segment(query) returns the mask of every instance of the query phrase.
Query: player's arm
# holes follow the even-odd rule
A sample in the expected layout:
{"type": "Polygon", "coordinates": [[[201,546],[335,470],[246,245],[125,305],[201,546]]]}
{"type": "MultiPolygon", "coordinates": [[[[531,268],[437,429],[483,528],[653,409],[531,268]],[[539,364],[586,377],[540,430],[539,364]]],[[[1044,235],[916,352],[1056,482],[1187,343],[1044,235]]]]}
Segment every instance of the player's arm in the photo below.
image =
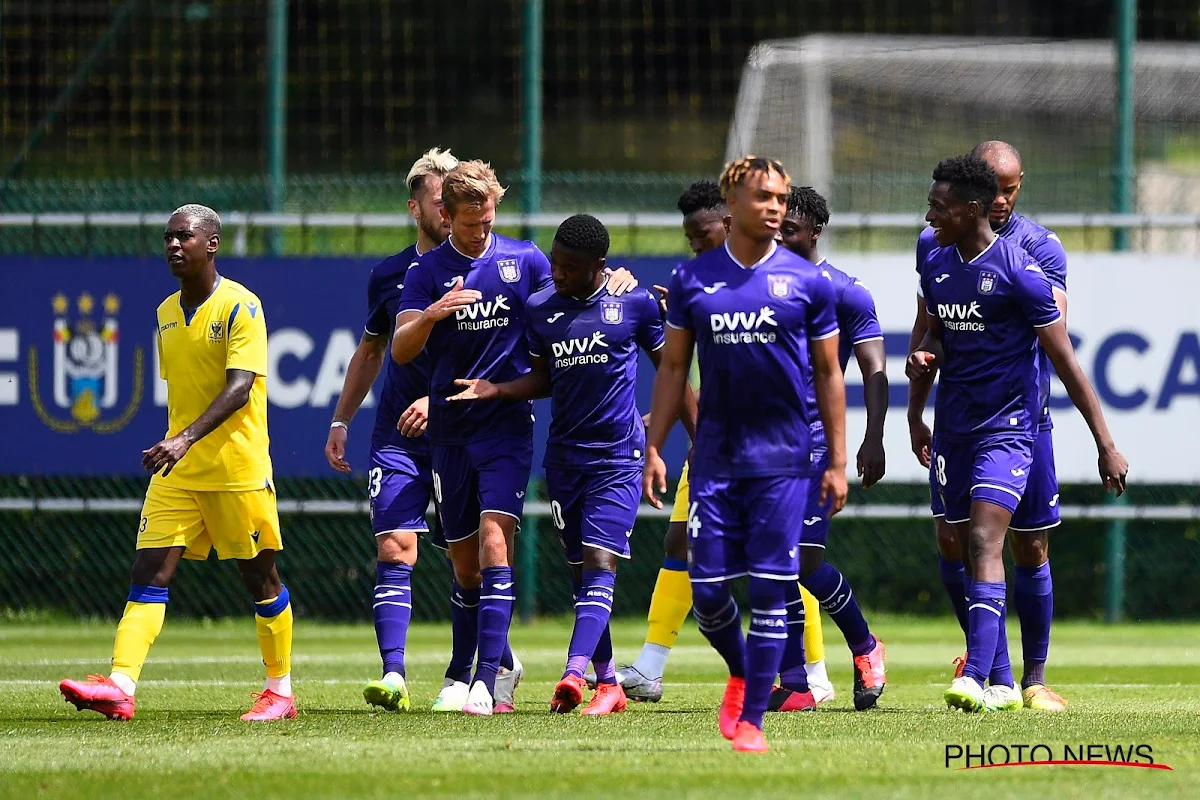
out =
{"type": "MultiPolygon", "coordinates": [[[[922,365],[927,367],[915,372],[906,365],[906,376],[909,380],[907,407],[907,416],[912,450],[922,465],[928,467],[930,458],[932,433],[922,419],[936,376],[939,358],[922,365]]],[[[933,352],[940,356],[937,338],[930,334],[931,317],[928,313],[923,295],[920,291],[917,296],[917,311],[910,337],[909,352],[911,361],[917,352],[933,352]]]]}
{"type": "Polygon", "coordinates": [[[153,474],[162,469],[164,477],[170,474],[174,466],[184,457],[191,445],[211,433],[247,403],[256,377],[256,373],[239,369],[228,369],[226,373],[226,384],[203,413],[180,433],[161,441],[148,450],[143,451],[143,467],[153,474]]]}
{"type": "Polygon", "coordinates": [[[454,385],[464,387],[460,392],[447,398],[451,401],[492,400],[514,400],[525,401],[549,397],[551,392],[551,380],[549,364],[546,358],[531,354],[531,371],[514,380],[501,383],[493,383],[484,379],[456,379],[454,385]]]}
{"type": "Polygon", "coordinates": [[[463,281],[460,276],[449,291],[436,300],[432,299],[424,266],[419,264],[410,270],[401,299],[401,309],[397,316],[391,347],[392,358],[399,364],[407,364],[416,358],[423,349],[436,323],[480,300],[482,296],[480,292],[463,288],[463,281]],[[419,275],[414,275],[415,270],[420,270],[419,275]]]}
{"type": "Polygon", "coordinates": [[[666,493],[666,466],[660,454],[670,430],[677,418],[680,405],[684,400],[695,337],[692,330],[668,323],[665,332],[665,345],[659,350],[660,358],[656,368],[650,415],[650,425],[647,435],[647,451],[643,481],[643,494],[654,508],[663,508],[663,502],[658,495],[666,493]]]}
{"type": "Polygon", "coordinates": [[[348,436],[348,427],[381,371],[387,347],[387,339],[383,336],[365,330],[347,368],[342,390],[336,405],[325,449],[326,459],[337,472],[349,473],[352,469],[345,459],[345,446],[348,436]]]}
{"type": "Polygon", "coordinates": [[[889,400],[889,385],[886,373],[886,354],[883,339],[875,339],[854,344],[854,353],[862,374],[867,418],[866,431],[863,442],[857,456],[857,470],[864,488],[869,488],[882,478],[886,470],[886,460],[883,442],[884,426],[889,400]]]}
{"type": "Polygon", "coordinates": [[[813,368],[813,377],[818,409],[824,428],[829,457],[829,465],[822,479],[821,503],[831,497],[830,516],[837,514],[845,505],[848,491],[845,474],[847,460],[845,440],[845,384],[838,355],[838,334],[836,330],[833,334],[821,339],[810,340],[810,349],[813,368]]]}
{"type": "MultiPolygon", "coordinates": [[[[685,383],[683,398],[677,417],[682,423],[690,439],[694,442],[696,423],[698,416],[698,400],[690,386],[685,383]]],[[[654,349],[646,349],[645,351],[657,372],[662,362],[662,352],[665,346],[654,349]]]]}

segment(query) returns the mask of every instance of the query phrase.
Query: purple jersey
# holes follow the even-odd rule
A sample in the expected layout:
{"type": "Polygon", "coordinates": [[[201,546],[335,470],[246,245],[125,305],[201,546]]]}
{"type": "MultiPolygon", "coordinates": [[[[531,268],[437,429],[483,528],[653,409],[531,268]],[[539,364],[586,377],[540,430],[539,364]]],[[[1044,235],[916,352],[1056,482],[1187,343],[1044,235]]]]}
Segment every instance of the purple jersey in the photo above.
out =
{"type": "Polygon", "coordinates": [[[531,355],[547,359],[550,368],[552,418],[543,466],[573,467],[641,464],[645,449],[645,430],[635,402],[639,348],[651,351],[661,348],[664,342],[661,316],[656,302],[647,290],[637,289],[620,297],[611,296],[605,285],[585,301],[560,294],[551,286],[529,298],[528,347],[531,355]]]}
{"type": "MultiPolygon", "coordinates": [[[[397,430],[397,423],[404,410],[416,400],[426,395],[429,390],[429,358],[423,351],[411,363],[400,365],[388,355],[386,359],[383,388],[379,399],[371,442],[372,452],[387,447],[395,447],[413,453],[426,454],[429,448],[428,439],[423,436],[414,438],[406,437],[397,430]]],[[[364,328],[365,333],[390,339],[392,335],[406,276],[418,257],[416,244],[397,254],[386,258],[373,268],[368,283],[368,314],[364,328]]]]}
{"type": "Polygon", "coordinates": [[[935,438],[976,438],[996,434],[1011,433],[1032,437],[1038,426],[1041,409],[1041,374],[1035,328],[1050,325],[1060,318],[1051,286],[1039,265],[1025,251],[998,237],[970,262],[963,261],[956,247],[934,249],[921,268],[921,286],[927,311],[942,321],[944,357],[935,409],[935,438]]]}
{"type": "Polygon", "coordinates": [[[818,418],[808,342],[838,334],[832,281],[823,277],[815,266],[774,243],[767,255],[748,269],[737,262],[726,247],[716,248],[678,267],[671,280],[667,325],[694,331],[702,385],[697,435],[691,463],[693,475],[724,479],[812,475],[816,468],[810,426],[818,418]]]}
{"type": "MultiPolygon", "coordinates": [[[[1067,289],[1067,257],[1057,234],[1041,226],[1024,216],[1013,212],[1008,221],[996,233],[1010,243],[1020,247],[1036,260],[1051,285],[1065,293],[1067,289]]],[[[1042,373],[1041,377],[1042,407],[1038,430],[1053,429],[1049,406],[1050,380],[1053,368],[1043,350],[1040,355],[1042,373]]],[[[917,268],[918,274],[926,258],[937,246],[932,228],[926,228],[920,234],[917,245],[917,268]]]]}
{"type": "Polygon", "coordinates": [[[868,341],[882,341],[883,335],[871,292],[858,279],[848,275],[822,259],[817,265],[825,276],[832,282],[834,289],[835,311],[840,334],[839,345],[839,360],[843,373],[847,367],[855,346],[868,341]]]}
{"type": "Polygon", "coordinates": [[[434,324],[425,348],[430,360],[430,415],[428,433],[432,444],[463,444],[489,438],[532,435],[532,403],[526,401],[450,402],[446,398],[462,390],[453,383],[457,379],[481,378],[496,383],[514,380],[531,370],[525,340],[528,298],[536,292],[551,285],[549,261],[533,243],[514,240],[493,233],[485,252],[475,260],[459,252],[450,240],[420,257],[407,275],[399,311],[422,311],[449,291],[462,276],[465,288],[480,291],[483,299],[434,324]]]}

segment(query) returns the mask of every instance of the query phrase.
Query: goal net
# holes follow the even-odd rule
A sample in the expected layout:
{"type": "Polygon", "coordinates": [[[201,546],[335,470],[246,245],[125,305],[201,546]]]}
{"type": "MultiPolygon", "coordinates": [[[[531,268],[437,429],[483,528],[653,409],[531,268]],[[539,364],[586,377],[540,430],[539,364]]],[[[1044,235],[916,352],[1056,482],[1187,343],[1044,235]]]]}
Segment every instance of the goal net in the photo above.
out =
{"type": "MultiPolygon", "coordinates": [[[[965,151],[981,140],[1000,139],[1013,143],[1023,154],[1027,175],[1022,200],[1023,210],[1073,212],[1111,210],[1116,126],[1116,55],[1111,41],[1040,41],[1004,39],[820,35],[759,43],[746,60],[725,152],[729,159],[749,152],[781,159],[799,181],[816,186],[830,197],[831,206],[841,212],[910,212],[922,206],[931,171],[939,159],[965,151]]],[[[1138,44],[1135,58],[1135,100],[1139,211],[1176,214],[1200,212],[1200,44],[1138,44]]]]}

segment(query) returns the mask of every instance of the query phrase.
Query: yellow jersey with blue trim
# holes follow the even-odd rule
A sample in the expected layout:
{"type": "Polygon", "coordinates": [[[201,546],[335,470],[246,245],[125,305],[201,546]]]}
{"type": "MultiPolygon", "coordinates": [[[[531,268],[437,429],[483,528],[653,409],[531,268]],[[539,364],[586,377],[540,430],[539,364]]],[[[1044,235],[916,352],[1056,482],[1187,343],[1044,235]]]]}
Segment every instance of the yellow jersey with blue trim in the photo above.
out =
{"type": "Polygon", "coordinates": [[[226,370],[244,370],[256,374],[248,402],[206,436],[195,442],[166,478],[156,473],[151,482],[194,491],[234,491],[257,490],[271,485],[272,474],[267,423],[267,332],[263,309],[257,296],[240,284],[221,275],[211,294],[195,308],[184,308],[179,291],[164,300],[157,310],[160,375],[167,383],[168,437],[179,434],[205,411],[226,385],[226,370]]]}

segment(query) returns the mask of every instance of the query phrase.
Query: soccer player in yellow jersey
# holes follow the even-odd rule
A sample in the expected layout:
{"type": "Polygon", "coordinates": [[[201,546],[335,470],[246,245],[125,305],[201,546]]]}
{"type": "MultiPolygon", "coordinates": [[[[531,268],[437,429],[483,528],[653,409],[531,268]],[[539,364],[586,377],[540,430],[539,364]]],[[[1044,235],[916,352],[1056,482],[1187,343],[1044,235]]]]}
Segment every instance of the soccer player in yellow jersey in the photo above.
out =
{"type": "Polygon", "coordinates": [[[293,610],[276,568],[275,553],[282,549],[266,423],[267,331],[259,298],[243,286],[217,273],[215,259],[221,240],[221,221],[212,208],[186,204],[172,215],[163,234],[166,261],[181,287],[157,308],[160,372],[168,387],[168,435],[143,453],[142,464],[152,475],[141,514],[127,605],[117,630],[110,676],[61,681],[60,692],[79,709],[96,711],[113,720],[133,718],[136,684],[150,647],[163,627],[169,583],[181,558],[204,560],[215,547],[219,559],[234,559],[253,598],[258,638],[267,674],[266,685],[242,720],[263,722],[297,715],[290,679],[293,610]]]}

